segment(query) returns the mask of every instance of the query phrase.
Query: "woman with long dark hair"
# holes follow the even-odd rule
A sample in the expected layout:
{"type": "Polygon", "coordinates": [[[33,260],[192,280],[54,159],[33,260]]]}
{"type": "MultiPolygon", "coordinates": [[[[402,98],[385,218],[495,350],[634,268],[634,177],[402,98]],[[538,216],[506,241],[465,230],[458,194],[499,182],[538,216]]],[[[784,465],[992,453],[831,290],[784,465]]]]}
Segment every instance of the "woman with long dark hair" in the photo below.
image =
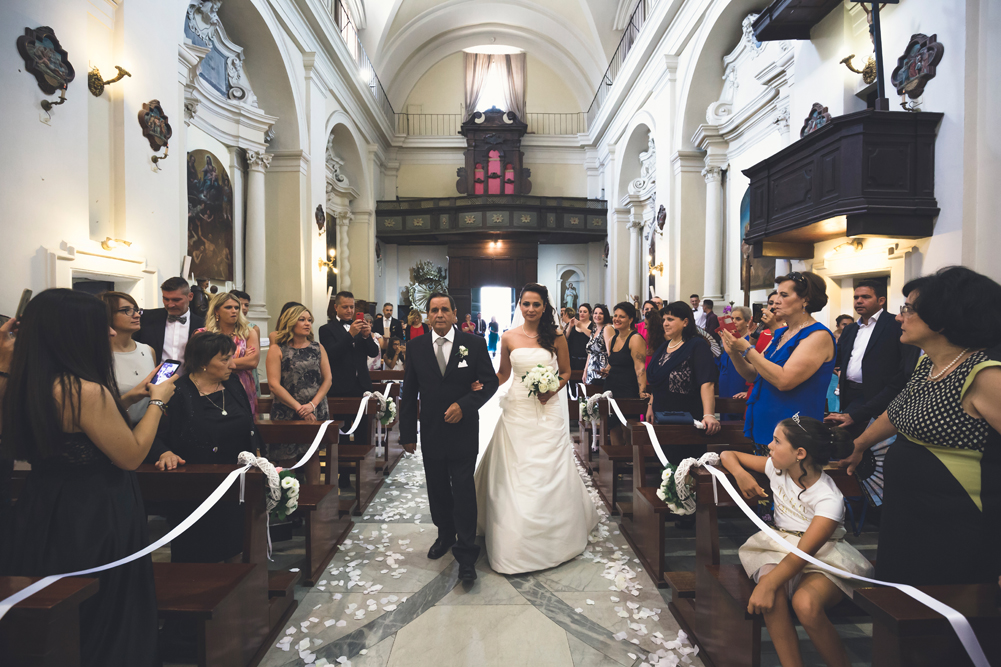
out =
{"type": "MultiPolygon", "coordinates": [[[[637,313],[634,305],[626,301],[616,304],[613,310],[612,327],[614,332],[607,341],[609,371],[604,384],[604,390],[612,392],[612,397],[617,399],[634,398],[647,398],[646,389],[646,342],[635,330],[637,313]]],[[[619,446],[624,444],[623,426],[615,415],[609,417],[611,444],[619,446]]]]}
{"type": "Polygon", "coordinates": [[[605,346],[605,332],[611,325],[611,316],[606,305],[602,304],[595,304],[593,311],[594,332],[587,345],[588,356],[586,362],[584,380],[585,384],[603,384],[605,375],[607,371],[607,350],[605,346]]]}
{"type": "Polygon", "coordinates": [[[588,545],[588,535],[597,523],[598,515],[576,468],[569,432],[566,392],[561,391],[570,378],[568,346],[556,325],[556,313],[550,301],[547,288],[538,284],[528,284],[520,291],[518,307],[524,323],[503,333],[498,381],[503,385],[512,378],[506,394],[500,398],[502,413],[475,475],[478,516],[478,532],[485,535],[490,566],[497,572],[508,574],[536,571],[553,567],[578,556],[588,545]],[[533,394],[521,379],[540,366],[550,369],[559,379],[558,386],[533,394]]]}
{"type": "MultiPolygon", "coordinates": [[[[150,406],[133,431],[120,399],[113,368],[108,306],[96,297],[66,289],[50,289],[39,294],[28,305],[20,321],[11,366],[0,371],[9,372],[2,405],[3,429],[0,459],[28,460],[33,466],[14,507],[0,516],[0,575],[40,577],[102,566],[141,550],[148,544],[146,514],[134,470],[148,454],[166,403],[174,393],[174,378],[149,388],[150,406]]],[[[152,562],[148,555],[99,574],[99,593],[80,604],[80,653],[83,666],[149,666],[159,664],[156,607],[152,562]]]]}
{"type": "Polygon", "coordinates": [[[577,317],[572,317],[564,329],[564,333],[569,347],[571,370],[585,370],[587,358],[587,346],[591,338],[593,326],[591,319],[592,312],[590,304],[584,303],[578,308],[577,317]]]}
{"type": "Polygon", "coordinates": [[[709,345],[698,333],[694,313],[687,303],[679,301],[668,304],[663,311],[663,342],[655,352],[647,369],[647,377],[651,395],[646,417],[653,424],[657,412],[686,412],[692,415],[692,419],[702,422],[709,435],[719,431],[720,426],[715,416],[715,382],[717,378],[717,369],[709,345]]]}

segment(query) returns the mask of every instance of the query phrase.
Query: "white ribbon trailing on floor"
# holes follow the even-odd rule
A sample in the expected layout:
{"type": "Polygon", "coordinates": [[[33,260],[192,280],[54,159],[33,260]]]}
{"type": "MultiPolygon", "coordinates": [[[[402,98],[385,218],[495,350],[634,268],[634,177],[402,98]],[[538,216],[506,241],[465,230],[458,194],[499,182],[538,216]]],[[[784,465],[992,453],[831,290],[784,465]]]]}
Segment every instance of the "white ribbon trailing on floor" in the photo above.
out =
{"type": "MultiPolygon", "coordinates": [[[[16,604],[64,577],[83,576],[94,574],[126,564],[143,557],[169,543],[187,530],[206,514],[221,498],[237,479],[241,478],[241,490],[243,476],[253,465],[247,464],[230,472],[227,476],[192,513],[177,526],[161,538],[138,552],[101,566],[73,572],[46,576],[18,592],[0,601],[0,620],[16,604]]],[[[328,427],[333,421],[329,420],[322,423],[308,451],[291,469],[297,468],[305,464],[316,451],[328,427]]]]}
{"type": "Polygon", "coordinates": [[[715,483],[721,484],[737,505],[752,522],[783,549],[792,553],[815,566],[841,578],[857,580],[876,585],[894,587],[930,608],[946,618],[956,633],[960,641],[976,667],[991,667],[968,620],[959,612],[938,600],[912,586],[882,581],[853,574],[828,565],[787,542],[757,516],[743,501],[739,493],[732,485],[724,473],[708,464],[705,468],[713,475],[715,495],[715,483]]]}

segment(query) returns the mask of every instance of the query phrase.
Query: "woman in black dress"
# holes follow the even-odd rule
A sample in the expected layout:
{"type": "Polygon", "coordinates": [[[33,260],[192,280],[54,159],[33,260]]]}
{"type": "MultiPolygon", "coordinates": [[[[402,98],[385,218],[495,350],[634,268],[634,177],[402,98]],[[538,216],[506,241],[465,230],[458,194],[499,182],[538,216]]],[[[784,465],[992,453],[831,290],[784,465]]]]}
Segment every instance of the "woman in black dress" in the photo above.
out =
{"type": "Polygon", "coordinates": [[[1001,403],[1001,362],[991,360],[985,350],[1001,343],[1001,285],[964,267],[950,267],[930,276],[915,279],[904,286],[906,301],[897,318],[901,323],[901,342],[924,350],[906,387],[855,442],[855,453],[846,461],[852,474],[868,448],[897,434],[897,439],[887,450],[883,464],[884,484],[875,578],[915,586],[997,582],[1001,571],[1001,403]]]}
{"type": "Polygon", "coordinates": [[[709,434],[717,433],[721,427],[715,416],[715,384],[717,377],[717,367],[709,346],[703,338],[698,335],[693,312],[688,304],[683,302],[675,302],[667,305],[663,311],[663,328],[665,340],[653,354],[647,369],[648,385],[651,397],[646,417],[649,422],[654,423],[656,412],[685,412],[690,414],[694,420],[701,421],[709,434]]]}
{"type": "MultiPolygon", "coordinates": [[[[174,379],[149,387],[150,406],[133,431],[118,395],[109,340],[109,306],[93,296],[63,288],[44,291],[29,303],[20,322],[10,367],[0,370],[8,373],[2,406],[3,430],[0,458],[26,460],[33,466],[14,507],[0,515],[0,575],[40,577],[98,567],[135,553],[148,545],[146,513],[134,470],[148,453],[167,401],[174,392],[174,379]]],[[[151,557],[146,556],[99,574],[100,591],[80,605],[80,663],[91,667],[159,665],[156,602],[151,557]]],[[[10,324],[0,331],[6,342],[10,324]]]]}
{"type": "Polygon", "coordinates": [[[578,308],[577,318],[571,318],[565,328],[564,333],[567,340],[570,358],[570,370],[584,370],[586,365],[588,353],[587,347],[592,334],[593,326],[591,319],[591,304],[585,303],[578,308]]]}
{"type": "MultiPolygon", "coordinates": [[[[184,363],[185,375],[176,382],[177,389],[168,406],[168,415],[162,422],[150,456],[158,469],[168,471],[185,464],[236,464],[239,452],[263,450],[263,443],[257,431],[247,395],[234,370],[233,357],[236,347],[231,337],[220,333],[202,332],[191,337],[186,345],[184,363]]],[[[171,562],[207,563],[231,560],[240,555],[243,547],[243,512],[240,506],[230,503],[220,503],[171,543],[171,562]]],[[[193,511],[198,503],[173,506],[167,515],[169,527],[173,528],[193,511]]]]}
{"type": "MultiPolygon", "coordinates": [[[[612,392],[612,397],[617,399],[634,398],[647,398],[645,362],[646,358],[646,341],[635,331],[636,309],[630,302],[620,302],[614,307],[612,321],[614,331],[607,342],[609,371],[604,384],[604,390],[612,392]]],[[[610,433],[613,445],[624,445],[623,426],[615,415],[610,415],[610,433]]]]}

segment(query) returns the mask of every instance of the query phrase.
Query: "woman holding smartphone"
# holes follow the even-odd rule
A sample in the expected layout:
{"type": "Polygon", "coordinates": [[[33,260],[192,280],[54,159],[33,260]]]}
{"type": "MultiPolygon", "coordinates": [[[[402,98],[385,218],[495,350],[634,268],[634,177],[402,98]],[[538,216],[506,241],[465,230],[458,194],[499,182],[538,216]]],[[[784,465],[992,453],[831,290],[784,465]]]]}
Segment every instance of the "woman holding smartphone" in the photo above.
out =
{"type": "Polygon", "coordinates": [[[142,310],[131,296],[123,292],[109,291],[97,296],[107,304],[110,310],[111,326],[115,334],[111,339],[111,347],[113,352],[115,376],[122,402],[126,406],[131,424],[136,425],[141,420],[147,409],[149,402],[149,395],[147,387],[154,377],[157,370],[155,353],[151,346],[133,341],[133,334],[139,331],[142,310]]]}
{"type": "MultiPolygon", "coordinates": [[[[149,388],[151,407],[133,430],[119,398],[114,378],[107,304],[91,295],[67,289],[49,289],[30,301],[19,324],[12,352],[8,352],[12,321],[0,328],[0,387],[3,391],[1,459],[29,460],[32,468],[14,506],[0,515],[0,575],[39,577],[102,566],[135,553],[148,545],[146,513],[134,471],[149,451],[166,404],[174,394],[174,379],[149,388]]],[[[82,666],[149,667],[159,664],[156,596],[150,555],[99,573],[100,591],[80,605],[80,650],[82,666]]]]}

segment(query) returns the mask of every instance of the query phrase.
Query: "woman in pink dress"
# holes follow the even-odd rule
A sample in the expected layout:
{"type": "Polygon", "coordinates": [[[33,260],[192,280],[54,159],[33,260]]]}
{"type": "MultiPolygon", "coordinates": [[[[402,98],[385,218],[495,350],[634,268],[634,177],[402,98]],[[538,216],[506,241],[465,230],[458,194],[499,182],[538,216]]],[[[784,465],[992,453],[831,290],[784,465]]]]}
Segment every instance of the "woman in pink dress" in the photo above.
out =
{"type": "Polygon", "coordinates": [[[257,393],[252,371],[258,367],[260,342],[258,331],[252,326],[243,314],[240,299],[228,292],[220,292],[211,298],[206,315],[206,326],[199,330],[220,333],[231,337],[236,345],[236,350],[233,356],[235,371],[249,399],[253,416],[257,415],[257,393]]]}

